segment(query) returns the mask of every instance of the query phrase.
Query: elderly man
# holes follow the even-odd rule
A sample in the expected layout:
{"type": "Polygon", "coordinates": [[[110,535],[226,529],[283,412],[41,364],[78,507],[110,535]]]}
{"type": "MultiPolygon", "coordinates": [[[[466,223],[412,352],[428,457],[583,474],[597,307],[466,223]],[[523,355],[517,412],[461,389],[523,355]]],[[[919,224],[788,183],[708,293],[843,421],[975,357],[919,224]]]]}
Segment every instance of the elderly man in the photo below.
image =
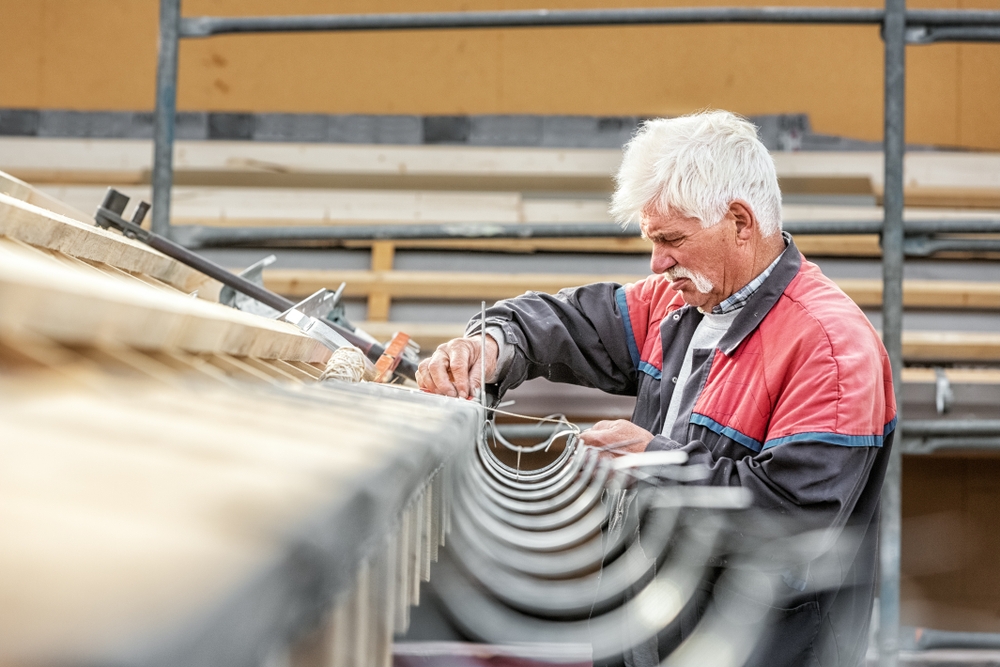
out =
{"type": "MultiPolygon", "coordinates": [[[[622,224],[637,223],[652,245],[651,276],[630,286],[602,283],[564,290],[555,295],[532,293],[498,303],[487,312],[486,368],[489,381],[499,383],[500,393],[534,377],[595,387],[611,393],[638,396],[632,420],[602,421],[581,436],[587,444],[602,448],[631,443],[615,451],[685,450],[691,463],[706,466],[709,477],[696,483],[748,488],[755,506],[793,520],[801,529],[854,534],[853,546],[839,552],[834,586],[809,586],[809,563],[803,563],[798,576],[784,576],[779,597],[788,603],[776,611],[772,629],[747,663],[766,665],[857,665],[864,655],[874,592],[879,494],[896,419],[888,357],[877,335],[859,308],[796,249],[790,237],[781,232],[781,198],[773,162],[750,122],[726,112],[708,112],[685,117],[647,122],[626,148],[610,210],[622,224]]],[[[478,385],[480,348],[478,336],[447,342],[419,367],[418,382],[427,391],[468,398],[478,385]]],[[[474,319],[467,332],[472,337],[483,324],[474,319]]]]}

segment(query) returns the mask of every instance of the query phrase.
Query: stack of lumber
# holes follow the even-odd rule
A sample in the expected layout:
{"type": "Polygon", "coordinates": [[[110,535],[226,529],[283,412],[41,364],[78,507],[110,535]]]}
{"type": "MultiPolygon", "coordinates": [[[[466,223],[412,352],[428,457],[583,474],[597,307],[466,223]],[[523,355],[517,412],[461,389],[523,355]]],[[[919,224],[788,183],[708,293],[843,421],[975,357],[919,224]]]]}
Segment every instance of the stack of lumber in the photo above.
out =
{"type": "MultiPolygon", "coordinates": [[[[495,223],[608,223],[607,199],[621,154],[619,150],[418,146],[378,146],[252,142],[194,141],[176,143],[172,220],[174,225],[247,226],[306,226],[495,223]]],[[[406,330],[426,349],[462,332],[458,323],[391,322],[390,311],[394,301],[489,301],[533,290],[548,291],[596,280],[634,281],[639,275],[394,271],[397,249],[451,249],[514,252],[544,251],[647,254],[649,246],[642,238],[590,238],[566,239],[477,239],[353,241],[342,245],[371,249],[370,271],[286,267],[265,271],[266,286],[291,297],[304,297],[319,288],[347,283],[347,297],[368,302],[362,326],[383,340],[397,330],[406,330]]],[[[89,212],[97,206],[107,185],[114,185],[134,197],[150,199],[151,146],[145,141],[15,138],[0,138],[0,168],[41,185],[46,196],[89,212]]],[[[785,221],[881,220],[882,155],[868,152],[776,153],[774,157],[785,196],[785,221]]],[[[906,155],[907,219],[1000,218],[1000,154],[913,152],[906,155]]],[[[994,362],[1000,360],[1000,337],[982,332],[946,334],[913,331],[905,335],[906,358],[913,363],[994,362]]],[[[910,282],[906,285],[906,307],[985,311],[998,309],[1000,284],[948,281],[910,282]]],[[[795,241],[805,255],[876,258],[880,255],[877,235],[824,236],[802,234],[795,241]]],[[[881,300],[878,280],[845,280],[841,286],[864,307],[877,308],[881,300]]]]}
{"type": "MultiPolygon", "coordinates": [[[[249,226],[439,223],[608,223],[606,201],[621,154],[620,150],[414,146],[376,146],[204,141],[177,143],[174,157],[175,181],[172,216],[176,225],[249,226]]],[[[88,212],[100,201],[104,186],[115,184],[133,196],[147,197],[152,155],[148,142],[133,140],[48,139],[0,137],[0,170],[45,188],[47,192],[88,212]]],[[[775,153],[779,176],[785,195],[868,198],[872,204],[860,206],[787,205],[785,220],[880,220],[882,154],[865,152],[833,153],[775,153]]],[[[910,211],[910,218],[996,217],[1000,202],[1000,156],[989,154],[924,152],[906,155],[907,204],[934,207],[931,212],[910,211]],[[990,210],[971,213],[960,209],[971,207],[990,210]]],[[[398,247],[453,247],[487,249],[646,252],[642,241],[596,239],[568,240],[399,241],[398,247]]],[[[879,255],[877,238],[865,237],[804,237],[798,241],[806,254],[879,255]]]]}
{"type": "Polygon", "coordinates": [[[471,450],[482,416],[471,404],[380,385],[348,385],[318,381],[331,351],[288,324],[243,313],[212,302],[219,285],[151,249],[85,222],[87,216],[52,203],[23,183],[5,178],[0,200],[0,538],[0,664],[260,664],[268,659],[300,666],[390,665],[392,634],[403,631],[447,529],[447,473],[456,453],[471,450]]]}

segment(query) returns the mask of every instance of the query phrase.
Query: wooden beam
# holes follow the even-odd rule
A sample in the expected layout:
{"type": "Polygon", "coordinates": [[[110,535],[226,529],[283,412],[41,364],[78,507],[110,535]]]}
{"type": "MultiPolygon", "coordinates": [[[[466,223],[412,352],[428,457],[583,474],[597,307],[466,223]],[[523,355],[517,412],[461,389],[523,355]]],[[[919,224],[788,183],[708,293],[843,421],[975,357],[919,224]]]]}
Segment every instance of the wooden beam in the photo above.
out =
{"type": "MultiPolygon", "coordinates": [[[[918,280],[905,280],[903,285],[904,295],[904,306],[915,308],[976,309],[1000,309],[1000,284],[987,282],[918,280]]],[[[877,280],[853,279],[842,279],[837,281],[838,285],[862,307],[876,307],[882,304],[882,282],[877,280]]]]}
{"type": "Polygon", "coordinates": [[[85,263],[63,263],[5,241],[0,248],[0,333],[16,337],[37,336],[74,346],[124,346],[144,350],[183,350],[196,353],[223,353],[243,357],[277,358],[309,362],[326,362],[331,352],[320,343],[302,334],[293,326],[152,286],[127,276],[107,274],[85,263]]]}
{"type": "Polygon", "coordinates": [[[25,202],[0,192],[0,235],[35,246],[59,251],[74,257],[105,263],[127,272],[145,274],[171,285],[187,293],[198,291],[200,296],[211,299],[217,297],[221,284],[141,243],[123,236],[25,202]]]}
{"type": "MultiPolygon", "coordinates": [[[[1000,363],[1000,334],[952,332],[921,332],[911,331],[903,333],[904,358],[907,362],[924,363],[934,362],[945,363],[977,362],[982,363],[1000,363]]],[[[387,340],[395,331],[402,331],[410,335],[420,346],[423,354],[429,354],[440,344],[464,335],[465,324],[441,324],[390,322],[361,322],[357,325],[380,340],[387,340]]],[[[994,372],[980,377],[979,382],[1000,382],[1000,373],[994,372]]],[[[954,381],[970,381],[971,375],[955,375],[954,381]]],[[[927,381],[925,374],[909,378],[913,381],[927,381]]]]}
{"type": "Polygon", "coordinates": [[[903,356],[906,361],[953,363],[969,362],[992,363],[1000,361],[1000,334],[984,333],[903,331],[903,356]]]}
{"type": "Polygon", "coordinates": [[[0,171],[0,192],[30,204],[88,224],[93,224],[94,220],[81,211],[15,177],[0,171]]]}
{"type": "MultiPolygon", "coordinates": [[[[446,146],[398,146],[221,141],[179,141],[174,156],[175,184],[271,187],[383,188],[587,192],[610,192],[621,155],[620,149],[576,149],[446,146]]],[[[0,169],[31,183],[149,184],[151,153],[147,140],[99,140],[0,137],[0,169]]],[[[1000,207],[1000,154],[936,151],[907,153],[905,164],[908,204],[1000,207]]],[[[773,155],[783,188],[787,193],[832,194],[881,193],[883,174],[881,152],[777,152],[773,155]]]]}
{"type": "MultiPolygon", "coordinates": [[[[526,273],[511,274],[464,272],[412,271],[312,270],[281,269],[264,271],[265,286],[274,291],[294,297],[306,296],[323,287],[333,288],[346,281],[345,297],[366,297],[375,292],[388,294],[392,298],[423,300],[469,300],[509,298],[530,291],[553,293],[565,288],[596,282],[631,283],[646,277],[641,275],[609,274],[548,274],[526,273]]],[[[904,284],[904,306],[921,308],[964,309],[1000,309],[1000,284],[984,282],[906,280],[904,284]]],[[[835,282],[862,307],[876,307],[881,305],[882,281],[865,279],[842,279],[835,282]]]]}
{"type": "Polygon", "coordinates": [[[401,271],[380,272],[355,270],[311,270],[277,269],[264,272],[265,286],[274,291],[292,296],[308,295],[323,287],[336,286],[346,281],[345,297],[366,297],[373,291],[382,291],[394,298],[456,300],[503,299],[532,290],[553,293],[560,289],[597,281],[632,282],[642,277],[634,275],[551,274],[507,274],[459,272],[401,271]]]}
{"type": "MultiPolygon", "coordinates": [[[[386,291],[375,288],[368,294],[367,309],[367,318],[371,321],[388,321],[392,296],[386,291]]],[[[393,267],[395,247],[391,241],[376,241],[371,248],[371,268],[373,272],[382,272],[391,271],[393,267]]]]}

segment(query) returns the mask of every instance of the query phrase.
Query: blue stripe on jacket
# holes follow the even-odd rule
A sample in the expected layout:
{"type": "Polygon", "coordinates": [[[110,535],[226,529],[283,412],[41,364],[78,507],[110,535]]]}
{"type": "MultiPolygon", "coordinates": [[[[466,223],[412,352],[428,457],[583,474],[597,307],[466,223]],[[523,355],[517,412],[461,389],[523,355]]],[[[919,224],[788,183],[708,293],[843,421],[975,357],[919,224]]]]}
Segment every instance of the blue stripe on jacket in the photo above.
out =
{"type": "Polygon", "coordinates": [[[634,366],[638,369],[640,365],[640,355],[634,335],[629,313],[626,293],[624,287],[618,287],[615,292],[615,300],[621,315],[625,330],[628,349],[634,366]]]}
{"type": "Polygon", "coordinates": [[[881,447],[886,436],[894,430],[897,421],[895,416],[884,428],[882,434],[864,435],[846,435],[828,432],[805,432],[768,440],[763,443],[729,426],[725,426],[706,416],[698,413],[692,413],[690,422],[707,428],[713,432],[724,436],[756,452],[792,442],[810,441],[841,446],[858,447],[881,447]]]}

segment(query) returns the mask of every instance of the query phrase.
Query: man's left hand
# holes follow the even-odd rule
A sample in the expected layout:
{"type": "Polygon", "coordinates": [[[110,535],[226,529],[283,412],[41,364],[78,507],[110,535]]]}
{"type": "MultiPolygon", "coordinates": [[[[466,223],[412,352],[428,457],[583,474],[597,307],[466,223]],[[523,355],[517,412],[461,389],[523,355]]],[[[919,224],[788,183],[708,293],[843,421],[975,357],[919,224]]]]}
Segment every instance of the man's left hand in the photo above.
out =
{"type": "Polygon", "coordinates": [[[609,456],[614,456],[632,453],[643,452],[650,441],[654,438],[653,434],[627,420],[598,421],[592,428],[582,432],[579,437],[587,445],[603,450],[602,454],[609,456]]]}

